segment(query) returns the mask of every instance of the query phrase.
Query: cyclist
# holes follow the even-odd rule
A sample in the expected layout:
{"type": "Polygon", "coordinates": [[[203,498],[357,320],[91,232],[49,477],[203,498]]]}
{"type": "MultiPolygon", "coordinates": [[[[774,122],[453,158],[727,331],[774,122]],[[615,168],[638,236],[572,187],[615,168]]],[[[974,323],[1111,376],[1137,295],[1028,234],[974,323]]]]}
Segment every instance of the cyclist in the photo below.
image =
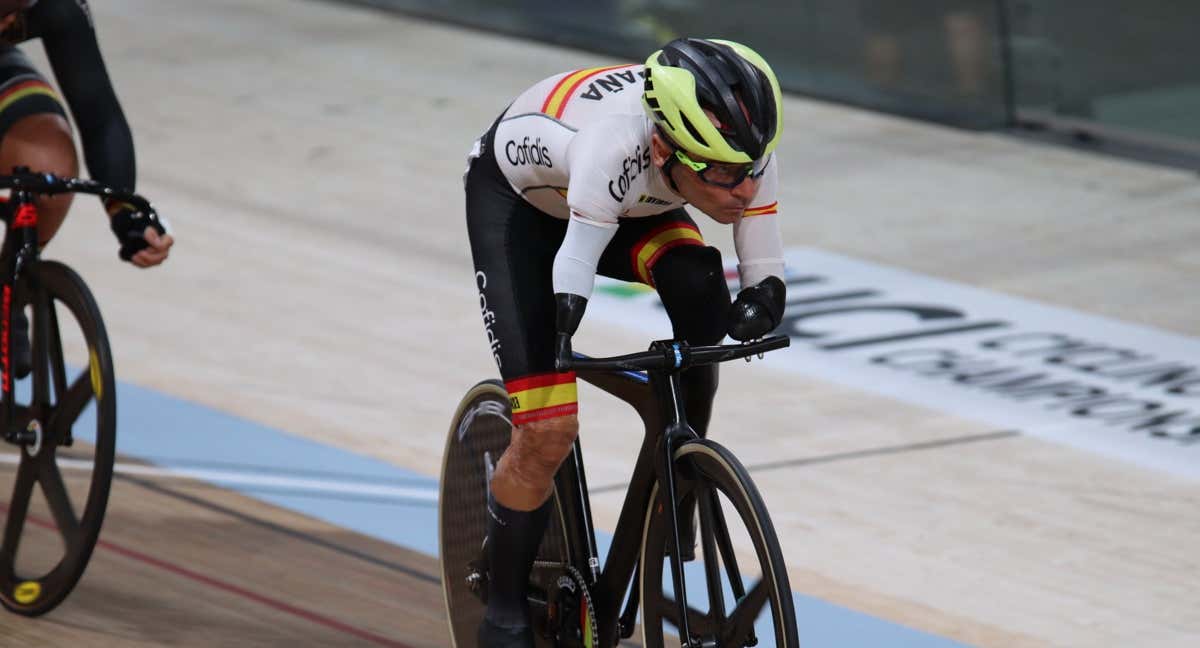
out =
{"type": "MultiPolygon", "coordinates": [[[[0,0],[0,173],[10,173],[16,165],[64,176],[76,176],[79,172],[73,134],[59,96],[16,45],[40,36],[56,78],[80,132],[87,167],[95,180],[117,187],[135,189],[135,163],[132,137],[103,62],[86,0],[0,0]]],[[[111,200],[103,205],[110,217],[110,228],[119,240],[121,256],[141,268],[157,265],[166,259],[174,238],[129,205],[111,200]]],[[[38,239],[41,246],[49,242],[64,221],[73,198],[71,194],[38,198],[38,239]]],[[[26,318],[20,311],[14,319],[14,372],[20,377],[28,374],[31,364],[26,318]]]]}
{"type": "MultiPolygon", "coordinates": [[[[481,646],[533,646],[524,588],[548,517],[553,475],[572,447],[578,428],[575,374],[555,371],[555,360],[570,355],[570,338],[580,323],[596,274],[653,285],[662,300],[676,336],[692,344],[716,344],[727,334],[741,341],[762,336],[779,324],[784,304],[783,263],[776,204],[777,162],[774,152],[782,128],[779,84],[766,62],[747,46],[722,40],[677,39],[652,54],[643,65],[625,65],[568,72],[545,79],[518,96],[474,146],[465,178],[467,223],[487,341],[509,392],[513,415],[512,443],[498,461],[490,487],[487,551],[490,571],[487,612],[479,632],[481,646]],[[707,245],[683,206],[689,203],[719,223],[732,225],[742,289],[732,304],[719,251],[707,245]]],[[[717,384],[716,366],[690,369],[682,378],[687,418],[699,434],[705,433],[717,384]]]]}

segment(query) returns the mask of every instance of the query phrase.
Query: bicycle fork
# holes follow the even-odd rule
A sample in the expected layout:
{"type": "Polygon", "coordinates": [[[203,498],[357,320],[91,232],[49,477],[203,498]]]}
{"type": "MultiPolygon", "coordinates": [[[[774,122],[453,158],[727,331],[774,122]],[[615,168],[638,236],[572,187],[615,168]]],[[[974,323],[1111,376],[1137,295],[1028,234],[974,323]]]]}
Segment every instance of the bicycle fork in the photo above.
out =
{"type": "Polygon", "coordinates": [[[674,461],[674,453],[681,443],[698,438],[687,422],[681,388],[680,373],[676,371],[668,374],[665,380],[652,380],[659,397],[668,406],[665,410],[673,412],[662,441],[660,461],[657,468],[659,484],[665,492],[665,512],[670,523],[672,548],[670,559],[673,586],[678,609],[682,648],[701,648],[700,644],[693,641],[687,614],[688,608],[685,577],[682,558],[682,546],[677,501],[677,488],[674,461]]]}

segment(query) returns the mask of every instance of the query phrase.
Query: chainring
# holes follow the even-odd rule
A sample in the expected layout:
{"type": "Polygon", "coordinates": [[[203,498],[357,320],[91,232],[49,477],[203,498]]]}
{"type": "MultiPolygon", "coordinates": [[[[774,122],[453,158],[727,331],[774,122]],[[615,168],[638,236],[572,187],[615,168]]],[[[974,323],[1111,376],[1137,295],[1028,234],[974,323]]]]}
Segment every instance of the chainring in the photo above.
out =
{"type": "Polygon", "coordinates": [[[562,565],[563,571],[555,582],[555,598],[551,620],[551,624],[557,637],[557,645],[561,648],[598,648],[598,629],[592,597],[588,585],[580,572],[571,565],[562,565]]]}

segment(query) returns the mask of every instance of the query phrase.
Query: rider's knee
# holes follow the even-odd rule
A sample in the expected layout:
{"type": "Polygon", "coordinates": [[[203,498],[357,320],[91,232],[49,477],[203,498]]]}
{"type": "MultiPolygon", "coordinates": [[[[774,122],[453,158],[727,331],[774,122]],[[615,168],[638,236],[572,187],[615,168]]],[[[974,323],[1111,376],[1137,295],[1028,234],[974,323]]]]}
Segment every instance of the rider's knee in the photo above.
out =
{"type": "Polygon", "coordinates": [[[725,337],[730,297],[720,253],[716,248],[705,246],[681,246],[670,250],[659,259],[651,270],[657,289],[675,329],[675,335],[693,344],[715,344],[725,337]]]}
{"type": "MultiPolygon", "coordinates": [[[[0,142],[0,169],[7,173],[17,166],[24,166],[35,172],[44,172],[71,177],[79,174],[79,166],[71,129],[64,117],[51,113],[37,113],[20,118],[8,128],[0,142]]],[[[67,193],[59,196],[39,198],[39,237],[43,243],[50,238],[64,219],[72,201],[73,194],[67,193]]]]}
{"type": "Polygon", "coordinates": [[[578,433],[579,425],[577,415],[567,415],[523,424],[514,432],[513,443],[520,466],[514,466],[519,472],[523,472],[540,481],[547,481],[552,479],[559,466],[570,452],[578,433]]]}
{"type": "Polygon", "coordinates": [[[33,171],[53,173],[57,175],[73,176],[78,174],[78,158],[76,154],[73,136],[68,122],[60,115],[49,113],[40,113],[23,117],[11,125],[0,140],[0,163],[13,166],[27,166],[33,171]]]}

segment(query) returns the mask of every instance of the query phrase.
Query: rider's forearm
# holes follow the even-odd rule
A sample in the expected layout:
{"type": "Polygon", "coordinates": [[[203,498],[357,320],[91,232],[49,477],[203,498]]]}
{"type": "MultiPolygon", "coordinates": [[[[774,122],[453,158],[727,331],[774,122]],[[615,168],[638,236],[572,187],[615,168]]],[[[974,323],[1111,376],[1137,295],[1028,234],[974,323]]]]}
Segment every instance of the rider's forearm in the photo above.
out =
{"type": "Polygon", "coordinates": [[[772,156],[762,178],[758,191],[743,217],[736,222],[733,227],[735,249],[739,260],[738,268],[742,286],[747,287],[755,285],[772,275],[784,279],[784,268],[783,247],[779,224],[778,183],[779,163],[778,156],[772,156]]]}
{"type": "Polygon", "coordinates": [[[743,218],[735,227],[734,235],[735,247],[739,261],[738,269],[742,287],[756,285],[769,276],[784,278],[784,266],[783,249],[777,214],[772,213],[743,218]]]}

